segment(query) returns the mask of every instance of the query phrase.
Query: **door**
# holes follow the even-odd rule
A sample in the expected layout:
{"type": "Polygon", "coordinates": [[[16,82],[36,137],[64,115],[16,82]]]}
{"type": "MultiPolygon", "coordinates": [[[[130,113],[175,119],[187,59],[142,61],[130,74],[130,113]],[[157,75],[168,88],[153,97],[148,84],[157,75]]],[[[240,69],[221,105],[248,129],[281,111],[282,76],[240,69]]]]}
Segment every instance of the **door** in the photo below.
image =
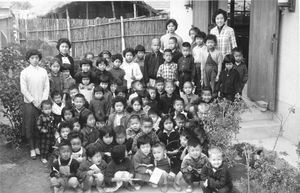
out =
{"type": "Polygon", "coordinates": [[[268,103],[268,109],[274,111],[275,109],[276,83],[277,61],[277,50],[279,26],[279,17],[278,0],[252,0],[251,6],[250,23],[250,32],[249,55],[249,60],[248,71],[249,75],[248,86],[248,96],[251,100],[258,101],[263,101],[268,103]]]}

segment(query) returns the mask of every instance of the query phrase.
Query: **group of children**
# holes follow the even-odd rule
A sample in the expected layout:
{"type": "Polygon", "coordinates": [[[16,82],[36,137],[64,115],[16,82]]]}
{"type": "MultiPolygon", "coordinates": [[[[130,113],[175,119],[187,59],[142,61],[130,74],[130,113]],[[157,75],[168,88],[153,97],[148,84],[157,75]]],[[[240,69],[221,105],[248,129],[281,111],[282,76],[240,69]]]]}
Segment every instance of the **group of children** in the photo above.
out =
{"type": "MultiPolygon", "coordinates": [[[[205,115],[209,105],[215,98],[220,97],[232,101],[240,95],[247,80],[247,69],[244,63],[242,53],[239,49],[235,48],[232,55],[226,55],[224,59],[220,52],[216,48],[217,40],[214,35],[207,35],[203,32],[195,33],[193,45],[185,41],[179,46],[175,37],[170,37],[168,47],[160,51],[160,39],[153,39],[151,44],[152,52],[146,55],[144,46],[138,45],[135,49],[127,48],[120,54],[113,55],[108,51],[102,51],[95,60],[94,53],[87,53],[81,61],[77,71],[72,57],[67,54],[72,45],[68,39],[63,38],[58,41],[57,47],[59,54],[51,61],[49,77],[50,92],[49,99],[40,102],[40,114],[36,122],[40,140],[39,149],[36,153],[40,154],[42,163],[51,162],[51,184],[55,192],[63,191],[68,186],[80,191],[91,192],[92,185],[96,187],[99,192],[113,192],[122,187],[131,190],[139,190],[145,183],[155,187],[159,186],[162,192],[166,192],[170,183],[180,192],[182,188],[182,184],[186,184],[186,192],[192,192],[195,182],[199,181],[203,192],[230,192],[232,187],[231,179],[220,148],[216,147],[210,147],[208,138],[204,129],[202,120],[205,115]],[[151,183],[151,177],[158,167],[162,172],[157,183],[151,183]]],[[[38,51],[27,53],[29,63],[37,55],[38,51]]]]}

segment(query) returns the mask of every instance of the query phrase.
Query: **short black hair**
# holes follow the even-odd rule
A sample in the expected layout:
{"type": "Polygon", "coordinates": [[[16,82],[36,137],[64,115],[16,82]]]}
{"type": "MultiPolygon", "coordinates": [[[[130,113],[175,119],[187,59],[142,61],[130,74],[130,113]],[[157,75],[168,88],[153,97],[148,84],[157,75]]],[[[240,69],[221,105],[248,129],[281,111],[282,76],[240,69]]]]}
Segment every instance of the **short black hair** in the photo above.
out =
{"type": "Polygon", "coordinates": [[[54,97],[55,96],[61,96],[62,98],[62,93],[56,90],[54,90],[53,92],[52,90],[50,97],[51,95],[52,100],[54,97]]]}
{"type": "Polygon", "coordinates": [[[69,128],[71,132],[72,125],[71,127],[70,123],[63,121],[59,124],[58,130],[59,134],[63,128],[69,128]]]}
{"type": "Polygon", "coordinates": [[[158,109],[153,107],[151,107],[148,111],[148,115],[159,115],[158,109]]]}
{"type": "Polygon", "coordinates": [[[52,106],[52,102],[49,100],[43,100],[41,103],[41,108],[42,110],[44,105],[48,105],[52,106]]]}
{"type": "Polygon", "coordinates": [[[68,135],[68,140],[71,141],[72,139],[79,138],[81,141],[82,143],[83,139],[83,134],[80,132],[75,131],[71,131],[68,135]]]}
{"type": "Polygon", "coordinates": [[[86,146],[86,154],[88,158],[91,158],[98,153],[102,153],[101,152],[98,146],[96,145],[98,144],[92,143],[86,146]]]}
{"type": "Polygon", "coordinates": [[[232,54],[236,53],[234,52],[238,52],[242,54],[243,54],[242,49],[241,49],[237,47],[236,47],[232,49],[232,54]]]}
{"type": "Polygon", "coordinates": [[[179,119],[180,120],[186,121],[187,119],[185,115],[181,113],[180,113],[176,115],[175,120],[179,119]]]}
{"type": "Polygon", "coordinates": [[[206,33],[202,31],[199,32],[199,33],[195,35],[195,39],[198,38],[202,38],[204,41],[206,38],[206,33]]]}
{"type": "Polygon", "coordinates": [[[175,25],[175,30],[177,30],[178,26],[178,24],[176,20],[174,19],[168,19],[165,26],[165,29],[167,29],[167,26],[171,23],[173,23],[174,27],[175,25]]]}
{"type": "Polygon", "coordinates": [[[56,58],[51,59],[50,64],[50,68],[54,63],[58,63],[60,66],[61,68],[61,62],[58,58],[54,57],[56,58]]]}
{"type": "Polygon", "coordinates": [[[225,23],[228,17],[227,12],[226,11],[222,9],[218,9],[214,14],[212,20],[213,23],[216,23],[216,20],[215,22],[217,15],[222,14],[224,17],[224,21],[225,23]]]}
{"type": "Polygon", "coordinates": [[[26,57],[25,57],[27,61],[28,61],[31,56],[36,55],[40,58],[38,59],[41,60],[42,59],[42,55],[41,52],[36,49],[29,49],[26,53],[26,57]]]}
{"type": "Polygon", "coordinates": [[[210,86],[206,86],[202,88],[201,93],[201,95],[203,91],[210,91],[212,94],[212,90],[210,86]]]}
{"type": "Polygon", "coordinates": [[[114,54],[112,57],[112,62],[113,62],[118,59],[119,60],[120,60],[122,64],[123,60],[123,58],[121,54],[114,54]]]}
{"type": "Polygon", "coordinates": [[[184,99],[180,97],[176,97],[173,101],[173,106],[177,101],[181,101],[184,105],[184,99]]]}
{"type": "Polygon", "coordinates": [[[113,98],[113,108],[114,108],[116,103],[120,102],[124,105],[124,109],[126,106],[126,102],[124,98],[122,97],[117,96],[117,98],[116,96],[114,100],[113,98]]]}
{"type": "Polygon", "coordinates": [[[172,56],[173,54],[171,49],[166,49],[165,48],[164,53],[168,53],[166,52],[171,53],[172,56]]]}
{"type": "Polygon", "coordinates": [[[92,52],[87,52],[84,54],[84,58],[85,58],[89,55],[92,55],[94,58],[94,53],[92,52]]]}
{"type": "Polygon", "coordinates": [[[59,149],[60,149],[64,146],[69,146],[67,147],[71,148],[71,144],[69,140],[62,140],[60,144],[59,145],[59,149]]]}
{"type": "Polygon", "coordinates": [[[118,86],[115,92],[116,94],[116,95],[121,92],[124,92],[126,95],[127,91],[127,87],[122,85],[123,86],[118,86]]]}
{"type": "Polygon", "coordinates": [[[66,43],[69,47],[70,50],[71,46],[71,41],[70,43],[69,39],[65,38],[60,38],[58,41],[56,47],[58,51],[59,49],[59,48],[62,43],[66,43]]]}
{"type": "Polygon", "coordinates": [[[169,40],[174,40],[176,44],[178,41],[179,40],[175,37],[170,37],[169,40]]]}
{"type": "Polygon", "coordinates": [[[152,145],[152,149],[160,147],[164,150],[166,149],[166,147],[164,143],[162,142],[158,142],[152,145]]]}
{"type": "Polygon", "coordinates": [[[79,93],[75,95],[74,100],[76,98],[80,98],[84,99],[85,102],[85,98],[83,94],[79,93]]]}
{"type": "Polygon", "coordinates": [[[97,67],[100,63],[105,62],[103,63],[107,66],[108,65],[108,61],[104,58],[103,57],[99,57],[96,61],[96,65],[97,67]]]}
{"type": "Polygon", "coordinates": [[[188,144],[186,144],[190,147],[197,147],[199,145],[201,148],[202,150],[202,148],[199,141],[196,137],[193,137],[188,140],[188,144]]]}
{"type": "Polygon", "coordinates": [[[61,64],[60,71],[62,72],[68,70],[70,71],[71,69],[71,65],[66,63],[62,63],[64,64],[61,64]]]}
{"type": "Polygon", "coordinates": [[[192,29],[189,30],[189,36],[190,34],[191,31],[195,31],[197,36],[198,33],[199,35],[200,29],[197,27],[194,26],[190,28],[192,29]]]}
{"type": "Polygon", "coordinates": [[[124,126],[122,125],[118,125],[120,126],[116,126],[114,129],[116,137],[117,136],[123,135],[126,136],[126,130],[124,126]]]}
{"type": "Polygon", "coordinates": [[[125,48],[125,50],[123,50],[123,57],[125,57],[125,56],[128,52],[132,53],[133,56],[135,56],[135,52],[134,49],[129,47],[130,48],[125,48]]]}
{"type": "Polygon", "coordinates": [[[139,102],[142,106],[143,102],[142,104],[142,99],[139,97],[135,97],[131,100],[131,104],[132,106],[135,102],[139,102]]]}
{"type": "Polygon", "coordinates": [[[215,43],[216,45],[217,43],[217,39],[216,35],[212,34],[208,34],[206,37],[205,43],[206,42],[209,40],[213,40],[215,43]]]}
{"type": "Polygon", "coordinates": [[[227,64],[225,63],[230,63],[234,64],[235,63],[235,59],[233,55],[232,54],[228,54],[224,57],[223,61],[223,65],[227,64]]]}
{"type": "Polygon", "coordinates": [[[130,121],[135,119],[141,121],[141,119],[139,115],[134,114],[130,116],[128,120],[128,123],[132,122],[130,121]]]}
{"type": "Polygon", "coordinates": [[[75,116],[75,112],[73,108],[70,106],[66,106],[62,109],[61,113],[62,119],[64,119],[64,115],[66,111],[70,111],[72,113],[73,117],[75,116]]]}
{"type": "Polygon", "coordinates": [[[80,66],[81,68],[83,64],[89,64],[91,68],[92,66],[92,61],[88,59],[84,58],[85,59],[80,60],[80,66]]]}
{"type": "Polygon", "coordinates": [[[143,117],[141,121],[142,124],[146,122],[151,123],[153,126],[153,121],[150,117],[146,116],[147,117],[143,117]]]}
{"type": "Polygon", "coordinates": [[[183,47],[191,48],[191,44],[188,42],[183,42],[182,44],[182,48],[183,47]]]}
{"type": "Polygon", "coordinates": [[[104,74],[103,74],[101,75],[100,75],[99,79],[100,83],[109,83],[110,81],[110,77],[108,75],[104,74]]]}
{"type": "Polygon", "coordinates": [[[140,51],[144,52],[145,54],[145,47],[142,45],[137,45],[135,48],[135,54],[136,54],[140,51]]]}
{"type": "Polygon", "coordinates": [[[98,85],[96,87],[95,85],[94,92],[94,93],[98,92],[102,92],[104,95],[104,89],[98,85]]]}
{"type": "Polygon", "coordinates": [[[69,91],[74,90],[74,89],[79,90],[78,87],[78,85],[77,87],[74,83],[74,85],[70,86],[69,91]]]}
{"type": "Polygon", "coordinates": [[[107,134],[112,137],[116,136],[115,135],[114,131],[111,126],[105,126],[99,130],[99,138],[102,140],[104,136],[108,135],[107,134]]]}
{"type": "Polygon", "coordinates": [[[163,116],[159,124],[159,128],[163,131],[164,129],[164,124],[167,120],[171,120],[172,124],[173,122],[173,127],[177,126],[176,125],[176,124],[172,116],[170,115],[166,115],[164,116],[163,116]]]}
{"type": "Polygon", "coordinates": [[[107,50],[103,50],[102,52],[98,54],[99,57],[103,57],[104,53],[105,54],[109,55],[109,57],[113,57],[112,56],[111,52],[107,50]]]}
{"type": "Polygon", "coordinates": [[[114,146],[111,150],[111,157],[113,161],[117,164],[121,164],[124,160],[125,159],[126,147],[125,145],[118,145],[114,146]]]}
{"type": "MultiPolygon", "coordinates": [[[[164,83],[165,81],[163,77],[157,77],[156,81],[154,82],[157,83],[164,83]]],[[[171,52],[172,52],[172,51],[171,50],[171,52]]]]}
{"type": "Polygon", "coordinates": [[[145,136],[139,136],[141,137],[137,138],[137,148],[140,148],[141,145],[150,144],[150,146],[152,146],[152,142],[151,138],[147,135],[143,135],[145,136]]]}

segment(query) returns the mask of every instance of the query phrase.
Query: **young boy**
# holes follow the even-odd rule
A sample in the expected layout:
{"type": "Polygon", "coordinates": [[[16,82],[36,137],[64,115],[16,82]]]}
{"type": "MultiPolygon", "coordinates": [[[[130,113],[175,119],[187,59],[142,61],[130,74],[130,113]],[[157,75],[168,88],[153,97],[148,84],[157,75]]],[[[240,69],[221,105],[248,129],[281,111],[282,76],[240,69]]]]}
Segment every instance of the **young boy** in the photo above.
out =
{"type": "Polygon", "coordinates": [[[158,110],[154,108],[150,108],[148,112],[148,116],[153,120],[153,128],[155,132],[158,132],[161,120],[161,117],[159,115],[158,110]]]}
{"type": "Polygon", "coordinates": [[[96,77],[95,84],[98,85],[100,84],[100,80],[102,76],[107,76],[109,80],[108,82],[110,83],[112,80],[112,76],[110,72],[106,70],[106,69],[108,65],[108,63],[106,59],[102,58],[98,58],[96,62],[96,66],[97,68],[96,73],[95,71],[96,77]]]}
{"type": "Polygon", "coordinates": [[[123,58],[121,54],[116,54],[112,56],[113,67],[110,71],[111,75],[112,73],[112,78],[116,81],[118,86],[126,86],[127,84],[126,80],[124,79],[125,75],[125,71],[121,68],[120,67],[123,61],[123,58]]]}
{"type": "Polygon", "coordinates": [[[163,96],[166,94],[165,89],[165,82],[163,78],[162,77],[158,77],[156,80],[155,84],[157,99],[158,100],[163,96]]]}
{"type": "Polygon", "coordinates": [[[84,147],[82,145],[83,140],[83,136],[82,133],[78,132],[73,130],[73,131],[68,134],[68,139],[70,142],[72,151],[72,155],[71,155],[73,159],[75,159],[80,163],[81,163],[86,160],[86,151],[84,147]]]}
{"type": "Polygon", "coordinates": [[[76,83],[75,78],[74,80],[70,74],[70,70],[71,68],[69,64],[62,64],[60,70],[62,74],[63,80],[63,92],[64,94],[68,93],[69,95],[70,88],[74,86],[75,84],[76,86],[76,83]]]}
{"type": "Polygon", "coordinates": [[[20,78],[20,86],[21,92],[24,97],[24,109],[23,114],[24,126],[22,130],[22,135],[26,137],[29,142],[30,148],[30,156],[32,159],[36,159],[36,155],[40,153],[38,145],[39,144],[38,137],[38,132],[36,126],[37,117],[39,116],[39,108],[42,101],[48,99],[49,95],[50,86],[49,85],[49,80],[47,72],[44,68],[38,66],[39,62],[42,58],[41,53],[37,50],[28,50],[26,54],[26,61],[28,61],[30,65],[21,71],[20,78]]]}
{"type": "MultiPolygon", "coordinates": [[[[142,72],[144,78],[144,68],[145,52],[145,47],[141,45],[137,45],[135,48],[135,55],[134,62],[138,64],[139,64],[141,72],[142,72]]],[[[144,82],[143,80],[142,82],[144,82]]]]}
{"type": "Polygon", "coordinates": [[[125,127],[120,125],[121,126],[118,126],[114,128],[115,136],[115,141],[117,145],[124,145],[126,146],[126,150],[127,150],[129,156],[131,154],[132,144],[132,140],[128,140],[126,136],[126,131],[125,127]]]}
{"type": "Polygon", "coordinates": [[[86,75],[90,77],[90,81],[91,83],[95,83],[96,77],[95,73],[93,72],[91,72],[92,62],[92,61],[87,59],[83,59],[80,61],[80,65],[81,71],[77,72],[74,77],[74,80],[75,78],[77,84],[80,86],[81,86],[82,82],[81,84],[82,76],[85,75],[86,75]]]}
{"type": "Polygon", "coordinates": [[[94,89],[94,99],[92,99],[90,103],[89,108],[94,114],[97,122],[104,118],[108,117],[110,109],[110,106],[109,106],[104,98],[104,90],[102,87],[98,86],[97,85],[94,89]]]}
{"type": "Polygon", "coordinates": [[[98,191],[98,193],[102,193],[103,192],[104,180],[104,176],[107,165],[107,163],[103,160],[102,159],[101,153],[95,144],[91,144],[86,147],[87,160],[83,162],[80,166],[78,170],[78,176],[81,181],[83,181],[83,190],[87,193],[91,193],[91,191],[93,184],[95,184],[98,191]]]}
{"type": "Polygon", "coordinates": [[[151,144],[153,144],[160,141],[159,140],[159,139],[155,132],[153,130],[153,122],[151,118],[147,117],[146,117],[142,119],[142,131],[135,136],[133,141],[132,148],[132,152],[134,153],[138,150],[137,145],[137,141],[140,137],[145,136],[149,136],[151,140],[151,144]]]}
{"type": "Polygon", "coordinates": [[[213,98],[212,97],[212,91],[210,87],[204,87],[201,92],[201,101],[202,101],[207,104],[212,102],[213,98]]]}
{"type": "Polygon", "coordinates": [[[53,91],[51,94],[51,98],[53,103],[52,106],[52,111],[54,118],[54,123],[56,127],[61,121],[62,117],[61,115],[62,111],[62,110],[65,106],[65,102],[63,101],[62,94],[57,91],[53,91]]]}
{"type": "Polygon", "coordinates": [[[158,38],[154,38],[152,41],[151,45],[152,53],[150,53],[145,56],[144,67],[144,80],[146,84],[147,85],[151,86],[155,86],[155,81],[157,77],[157,72],[160,65],[164,63],[164,60],[163,55],[160,51],[160,41],[158,38]]]}
{"type": "Polygon", "coordinates": [[[140,116],[136,115],[132,115],[129,117],[128,124],[128,128],[126,129],[126,133],[127,139],[131,141],[132,144],[133,140],[137,134],[141,132],[141,120],[140,116]]]}
{"type": "Polygon", "coordinates": [[[105,160],[108,164],[111,159],[111,149],[115,146],[114,139],[114,135],[115,137],[114,131],[111,127],[107,126],[106,126],[101,129],[100,128],[99,134],[99,138],[98,138],[96,143],[98,148],[102,154],[103,160],[105,160]]]}
{"type": "Polygon", "coordinates": [[[201,181],[201,171],[204,166],[204,165],[208,163],[208,161],[207,157],[203,154],[202,153],[202,149],[198,140],[193,138],[191,138],[188,142],[188,153],[184,158],[181,165],[181,173],[182,171],[184,181],[188,184],[187,190],[185,191],[189,193],[193,191],[193,182],[197,181],[201,181]]]}
{"type": "Polygon", "coordinates": [[[72,152],[70,143],[68,140],[64,140],[59,146],[59,156],[57,160],[52,163],[50,177],[52,178],[50,179],[51,185],[54,189],[53,193],[64,192],[64,188],[70,187],[74,189],[78,192],[82,189],[80,189],[78,180],[76,176],[78,168],[79,168],[79,164],[76,160],[71,157],[72,152]]]}
{"type": "Polygon", "coordinates": [[[230,174],[228,170],[228,168],[223,162],[223,155],[221,149],[217,148],[218,147],[214,147],[208,150],[209,159],[209,163],[206,164],[203,168],[201,172],[201,180],[204,181],[203,186],[202,184],[202,189],[204,193],[210,193],[214,192],[227,193],[231,192],[233,186],[232,183],[230,174]]]}
{"type": "Polygon", "coordinates": [[[174,109],[171,113],[171,117],[172,115],[173,119],[176,119],[177,115],[182,114],[188,119],[192,119],[192,114],[187,111],[185,111],[185,104],[183,99],[179,97],[178,97],[174,99],[173,105],[173,109],[174,109]]]}
{"type": "Polygon", "coordinates": [[[248,70],[246,65],[244,61],[242,50],[238,48],[234,48],[232,51],[232,53],[235,59],[234,68],[239,72],[240,78],[240,89],[239,94],[242,95],[242,92],[245,85],[248,79],[248,70]]]}
{"type": "Polygon", "coordinates": [[[180,92],[180,97],[184,100],[185,108],[186,111],[190,111],[190,108],[195,102],[199,100],[199,99],[198,95],[197,95],[193,93],[194,87],[192,83],[193,82],[187,81],[183,84],[183,92],[180,92]]]}
{"type": "Polygon", "coordinates": [[[173,104],[175,99],[179,96],[174,93],[175,89],[175,85],[174,82],[169,80],[165,82],[165,88],[166,94],[161,97],[158,104],[160,113],[163,115],[165,115],[171,113],[173,104]]]}
{"type": "Polygon", "coordinates": [[[165,62],[159,66],[157,74],[157,77],[161,77],[166,80],[171,80],[175,81],[178,80],[178,75],[177,73],[178,69],[178,65],[172,61],[173,56],[172,51],[171,49],[166,49],[164,52],[164,56],[165,62]]]}
{"type": "Polygon", "coordinates": [[[85,147],[90,144],[96,142],[98,140],[99,132],[96,128],[96,121],[94,116],[93,113],[90,112],[85,118],[85,121],[81,124],[85,126],[81,129],[81,133],[83,134],[83,144],[82,142],[83,147],[85,147]]]}
{"type": "Polygon", "coordinates": [[[91,113],[91,111],[85,107],[85,106],[86,101],[84,95],[80,94],[76,94],[74,97],[74,106],[73,106],[75,113],[75,119],[76,117],[79,121],[81,125],[83,125],[82,122],[84,122],[83,118],[88,116],[87,115],[91,113]]]}
{"type": "Polygon", "coordinates": [[[63,78],[60,72],[60,68],[61,64],[59,60],[60,59],[54,58],[50,63],[50,72],[49,76],[50,86],[50,92],[57,91],[62,92],[63,88],[63,78]]]}
{"type": "Polygon", "coordinates": [[[180,51],[177,39],[176,37],[170,37],[169,39],[169,43],[168,48],[172,51],[172,55],[173,55],[172,61],[177,64],[180,57],[182,57],[182,53],[180,51]]]}
{"type": "Polygon", "coordinates": [[[240,79],[239,74],[237,70],[233,68],[234,61],[234,57],[231,55],[226,55],[224,59],[223,63],[225,63],[225,69],[221,72],[219,81],[218,82],[216,87],[216,91],[218,91],[218,96],[224,98],[225,98],[230,101],[234,101],[235,97],[238,97],[240,89],[240,79]]]}
{"type": "Polygon", "coordinates": [[[186,42],[185,41],[182,45],[182,52],[183,56],[179,58],[178,63],[178,73],[179,87],[181,91],[183,88],[183,84],[187,81],[194,82],[195,84],[195,68],[194,59],[190,52],[191,48],[191,47],[190,43],[186,42]]]}
{"type": "Polygon", "coordinates": [[[117,96],[113,101],[112,106],[114,108],[114,112],[109,115],[108,121],[107,125],[112,127],[113,128],[120,125],[127,125],[127,122],[128,116],[125,110],[126,104],[125,98],[117,96]]]}

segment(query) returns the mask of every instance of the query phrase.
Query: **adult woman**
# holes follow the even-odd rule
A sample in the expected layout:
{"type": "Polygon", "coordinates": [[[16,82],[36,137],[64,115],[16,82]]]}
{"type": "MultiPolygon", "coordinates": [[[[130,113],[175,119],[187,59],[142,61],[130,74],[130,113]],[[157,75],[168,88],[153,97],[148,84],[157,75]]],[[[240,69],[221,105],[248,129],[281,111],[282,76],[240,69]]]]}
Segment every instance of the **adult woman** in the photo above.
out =
{"type": "Polygon", "coordinates": [[[59,52],[59,54],[55,56],[55,57],[59,59],[62,64],[69,64],[70,66],[70,73],[73,78],[75,74],[75,67],[73,58],[69,55],[69,52],[71,48],[71,42],[66,38],[60,38],[57,43],[56,47],[59,52]]]}
{"type": "Polygon", "coordinates": [[[161,37],[160,42],[161,40],[161,50],[164,50],[168,48],[169,41],[170,37],[176,37],[179,48],[181,48],[183,41],[181,37],[177,34],[174,32],[177,30],[178,26],[177,21],[174,19],[169,19],[166,23],[166,27],[167,33],[161,37]]]}
{"type": "Polygon", "coordinates": [[[234,30],[226,24],[227,19],[227,15],[226,11],[220,9],[214,14],[213,18],[213,22],[217,25],[214,28],[210,30],[210,34],[216,35],[218,43],[217,44],[217,48],[222,54],[224,58],[227,54],[230,54],[232,49],[236,47],[237,47],[234,30]]]}

